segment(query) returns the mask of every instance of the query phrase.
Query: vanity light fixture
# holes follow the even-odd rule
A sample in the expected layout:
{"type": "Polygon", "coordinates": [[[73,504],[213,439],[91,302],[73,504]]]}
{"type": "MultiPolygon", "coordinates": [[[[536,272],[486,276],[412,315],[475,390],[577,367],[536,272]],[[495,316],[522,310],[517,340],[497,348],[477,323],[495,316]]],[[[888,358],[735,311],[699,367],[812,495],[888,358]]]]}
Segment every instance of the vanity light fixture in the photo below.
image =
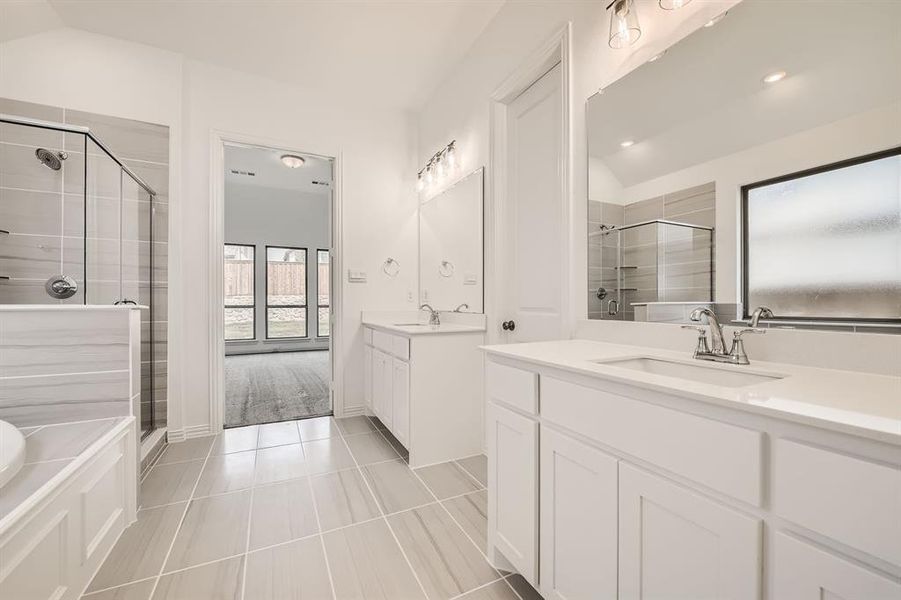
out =
{"type": "Polygon", "coordinates": [[[621,148],[627,148],[633,146],[635,143],[635,141],[630,139],[629,140],[625,140],[620,143],[621,148]]]}
{"type": "Polygon", "coordinates": [[[708,28],[712,27],[718,23],[728,15],[728,11],[726,11],[714,17],[705,23],[703,27],[708,28]]]}
{"type": "Polygon", "coordinates": [[[284,166],[294,169],[298,168],[304,165],[306,161],[303,157],[297,155],[289,154],[285,154],[280,157],[280,160],[284,166]]]}
{"type": "Polygon", "coordinates": [[[763,79],[763,83],[770,84],[778,82],[785,78],[787,74],[785,71],[777,71],[766,75],[763,79]]]}
{"type": "Polygon", "coordinates": [[[451,142],[433,155],[422,169],[418,172],[416,188],[418,192],[423,192],[426,188],[437,184],[455,171],[459,163],[455,140],[451,142]]]}
{"type": "Polygon", "coordinates": [[[691,2],[691,0],[659,0],[659,5],[662,9],[667,10],[675,10],[679,9],[683,7],[691,2]]]}
{"type": "Polygon", "coordinates": [[[609,31],[609,46],[614,49],[621,49],[633,44],[638,40],[641,35],[641,30],[638,19],[637,10],[634,4],[634,0],[614,0],[611,4],[607,6],[608,10],[613,9],[611,15],[609,31]]]}

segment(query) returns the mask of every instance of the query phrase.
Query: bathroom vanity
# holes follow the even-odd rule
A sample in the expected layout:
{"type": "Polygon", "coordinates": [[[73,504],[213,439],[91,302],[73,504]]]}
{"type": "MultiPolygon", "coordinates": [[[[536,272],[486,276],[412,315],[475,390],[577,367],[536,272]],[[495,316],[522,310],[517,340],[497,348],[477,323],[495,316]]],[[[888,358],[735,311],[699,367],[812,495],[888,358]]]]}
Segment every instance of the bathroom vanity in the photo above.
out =
{"type": "Polygon", "coordinates": [[[489,556],[500,566],[505,558],[548,599],[706,598],[815,600],[824,597],[892,599],[901,595],[901,378],[760,362],[745,366],[703,364],[684,353],[582,340],[486,347],[486,421],[489,464],[489,556]]]}
{"type": "Polygon", "coordinates": [[[364,313],[364,378],[366,406],[408,451],[410,467],[417,467],[478,454],[483,450],[483,412],[482,355],[478,349],[484,342],[483,315],[469,315],[471,324],[443,323],[438,326],[387,316],[376,316],[364,313]]]}

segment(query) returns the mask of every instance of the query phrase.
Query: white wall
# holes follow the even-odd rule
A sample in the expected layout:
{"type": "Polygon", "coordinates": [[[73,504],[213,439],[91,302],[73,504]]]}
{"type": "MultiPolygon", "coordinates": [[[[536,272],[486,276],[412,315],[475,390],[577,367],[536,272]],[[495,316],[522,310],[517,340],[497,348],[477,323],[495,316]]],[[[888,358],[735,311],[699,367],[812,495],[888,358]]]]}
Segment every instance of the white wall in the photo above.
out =
{"type": "Polygon", "coordinates": [[[346,406],[362,408],[362,346],[359,324],[361,310],[405,307],[408,295],[416,296],[415,120],[404,112],[369,109],[364,94],[351,98],[318,98],[314,90],[290,86],[189,60],[177,54],[80,31],[60,29],[0,44],[0,96],[158,123],[170,127],[170,332],[169,428],[177,433],[202,434],[209,425],[209,309],[208,260],[211,135],[214,129],[268,140],[271,145],[339,158],[342,171],[335,176],[343,194],[344,267],[368,272],[366,284],[348,284],[342,276],[344,322],[342,345],[346,406]],[[383,276],[379,266],[391,255],[404,267],[396,278],[383,276]]]}
{"type": "Polygon", "coordinates": [[[227,181],[225,188],[225,243],[255,245],[255,290],[256,300],[255,321],[256,339],[252,341],[234,341],[226,343],[226,354],[239,353],[321,349],[328,349],[328,340],[316,339],[318,311],[317,306],[317,249],[330,249],[330,213],[331,195],[327,188],[317,193],[304,192],[227,181]],[[265,335],[266,245],[306,248],[306,282],[308,308],[307,339],[266,340],[265,335]]]}
{"type": "MultiPolygon", "coordinates": [[[[608,20],[604,2],[565,1],[553,2],[508,2],[497,14],[451,77],[446,80],[427,103],[419,118],[419,161],[422,165],[434,152],[452,139],[457,140],[463,173],[489,164],[489,100],[491,95],[526,59],[567,22],[572,22],[572,72],[570,107],[573,131],[573,182],[570,206],[571,274],[570,329],[574,328],[576,320],[587,316],[587,300],[584,292],[587,263],[586,229],[587,225],[588,161],[585,128],[585,103],[588,97],[686,35],[737,2],[723,1],[694,2],[678,11],[664,11],[658,8],[656,0],[637,0],[643,36],[628,50],[613,51],[607,44],[608,20]]],[[[489,315],[489,327],[495,327],[496,315],[489,315]]]]}

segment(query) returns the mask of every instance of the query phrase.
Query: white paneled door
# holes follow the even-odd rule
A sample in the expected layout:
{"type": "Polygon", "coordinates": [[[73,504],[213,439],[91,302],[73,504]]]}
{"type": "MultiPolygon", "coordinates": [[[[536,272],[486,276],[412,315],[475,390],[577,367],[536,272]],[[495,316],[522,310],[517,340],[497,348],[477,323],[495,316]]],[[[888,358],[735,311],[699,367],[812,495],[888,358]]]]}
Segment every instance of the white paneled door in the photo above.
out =
{"type": "Polygon", "coordinates": [[[505,123],[504,191],[498,216],[498,250],[501,262],[497,267],[500,318],[508,341],[530,341],[561,338],[564,332],[564,310],[567,282],[565,247],[564,148],[563,73],[561,65],[557,64],[507,105],[505,123]]]}

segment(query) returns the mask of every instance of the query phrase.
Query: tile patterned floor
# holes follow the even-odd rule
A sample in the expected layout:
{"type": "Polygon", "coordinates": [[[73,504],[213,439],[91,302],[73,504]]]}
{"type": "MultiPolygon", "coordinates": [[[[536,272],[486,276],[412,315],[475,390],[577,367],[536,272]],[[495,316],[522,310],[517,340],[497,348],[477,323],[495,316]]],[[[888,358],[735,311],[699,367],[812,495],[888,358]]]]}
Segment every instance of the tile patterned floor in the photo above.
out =
{"type": "Polygon", "coordinates": [[[380,600],[541,600],[521,577],[495,571],[485,557],[487,520],[486,457],[477,456],[415,470],[408,468],[404,450],[375,418],[323,418],[230,429],[215,437],[199,438],[169,445],[143,480],[138,522],[126,530],[88,588],[83,600],[282,600],[367,599],[380,600]]]}

